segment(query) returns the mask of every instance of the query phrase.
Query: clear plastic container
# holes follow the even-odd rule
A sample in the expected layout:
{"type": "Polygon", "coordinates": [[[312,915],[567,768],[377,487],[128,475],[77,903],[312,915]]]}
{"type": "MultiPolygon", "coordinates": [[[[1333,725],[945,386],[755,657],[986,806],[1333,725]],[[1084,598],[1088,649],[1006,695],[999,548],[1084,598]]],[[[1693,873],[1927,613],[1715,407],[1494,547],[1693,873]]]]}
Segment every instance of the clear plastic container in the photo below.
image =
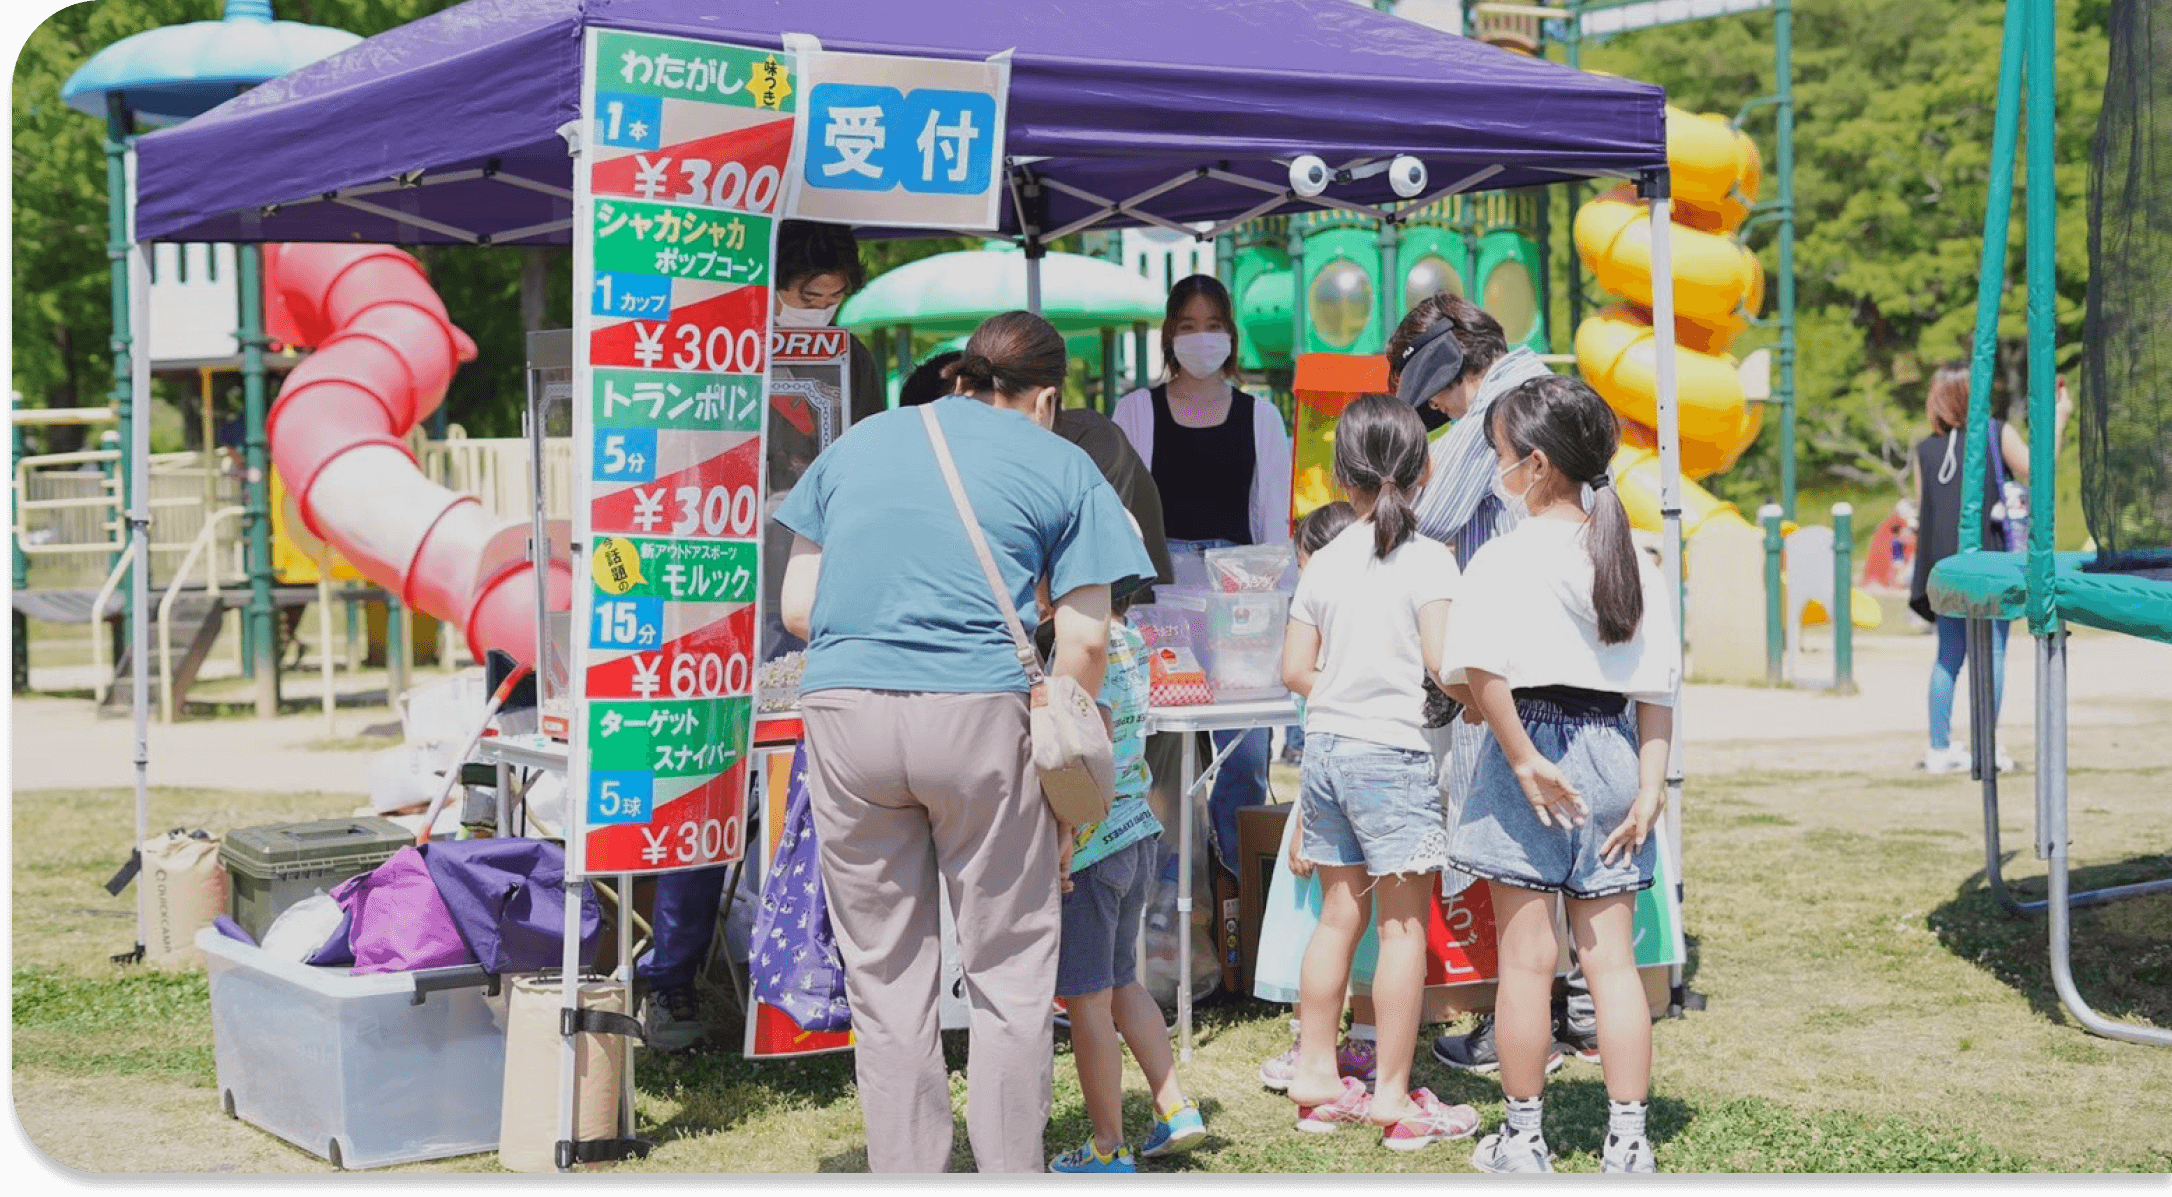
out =
{"type": "Polygon", "coordinates": [[[1193,643],[1217,702],[1279,698],[1288,693],[1281,679],[1281,656],[1291,595],[1284,592],[1225,593],[1164,587],[1156,593],[1159,605],[1186,610],[1193,623],[1193,643]]]}
{"type": "Polygon", "coordinates": [[[498,1143],[505,1055],[505,1002],[477,988],[438,990],[417,1006],[411,973],[350,976],[344,968],[320,968],[283,960],[207,928],[195,937],[207,960],[217,1082],[224,1111],[344,1168],[367,1168],[493,1151],[498,1143]]]}

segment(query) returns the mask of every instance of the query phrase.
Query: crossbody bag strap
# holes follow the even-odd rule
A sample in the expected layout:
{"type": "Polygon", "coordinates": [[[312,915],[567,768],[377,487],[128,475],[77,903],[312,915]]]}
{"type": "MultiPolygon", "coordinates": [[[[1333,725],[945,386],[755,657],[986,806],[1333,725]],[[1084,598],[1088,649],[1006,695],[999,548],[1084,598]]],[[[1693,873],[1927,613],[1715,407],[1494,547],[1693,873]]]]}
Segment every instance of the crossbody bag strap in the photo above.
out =
{"type": "Polygon", "coordinates": [[[1017,657],[1033,687],[1040,687],[1045,679],[1032,643],[1023,626],[966,492],[935,411],[935,404],[925,404],[921,411],[933,451],[956,509],[1013,639],[1017,657]]]}

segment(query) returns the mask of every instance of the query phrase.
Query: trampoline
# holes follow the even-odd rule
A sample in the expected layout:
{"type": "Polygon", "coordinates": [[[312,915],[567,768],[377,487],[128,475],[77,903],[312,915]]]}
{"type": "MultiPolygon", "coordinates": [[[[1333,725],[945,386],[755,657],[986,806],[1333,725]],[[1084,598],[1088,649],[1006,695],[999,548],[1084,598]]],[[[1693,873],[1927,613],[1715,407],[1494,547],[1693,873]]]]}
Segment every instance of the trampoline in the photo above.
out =
{"type": "Polygon", "coordinates": [[[2172,878],[2073,893],[2069,857],[2067,627],[2075,624],[2172,643],[2172,370],[2172,5],[2172,0],[2113,0],[2109,29],[2110,61],[2090,169],[2088,284],[2080,439],[2085,513],[2096,545],[2093,551],[2056,553],[2055,468],[2031,471],[2028,505],[2033,515],[2025,552],[1986,551],[1981,544],[1991,382],[2024,79],[2028,130],[2025,244],[2028,344],[2028,421],[2031,462],[2055,461],[2053,0],[2008,0],[1976,317],[1959,552],[1934,567],[1927,591],[1935,611],[1968,619],[1972,768],[1983,789],[1987,887],[2013,913],[2048,913],[2050,969],[2060,1001],[2091,1033],[2140,1043],[2172,1046],[2172,1031],[2108,1018],[2092,1009],[2076,988],[2071,968],[2072,909],[2172,890],[2172,878]],[[2036,853],[2047,862],[2048,897],[2035,902],[2016,899],[2001,876],[1992,676],[1992,621],[2026,618],[2036,645],[2036,853]]]}

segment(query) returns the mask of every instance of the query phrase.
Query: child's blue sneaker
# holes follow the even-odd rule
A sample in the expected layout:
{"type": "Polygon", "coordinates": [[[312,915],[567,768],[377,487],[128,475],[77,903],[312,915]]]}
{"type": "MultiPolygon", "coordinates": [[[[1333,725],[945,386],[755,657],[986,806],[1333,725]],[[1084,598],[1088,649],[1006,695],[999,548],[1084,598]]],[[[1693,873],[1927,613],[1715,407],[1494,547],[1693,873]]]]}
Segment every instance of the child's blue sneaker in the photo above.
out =
{"type": "Polygon", "coordinates": [[[1194,1100],[1186,1099],[1182,1105],[1165,1117],[1158,1119],[1155,1127],[1142,1146],[1140,1154],[1149,1158],[1175,1154],[1190,1150],[1204,1139],[1206,1134],[1202,1116],[1194,1100]]]}
{"type": "Polygon", "coordinates": [[[1138,1170],[1131,1151],[1127,1145],[1118,1145],[1110,1155],[1102,1156],[1090,1138],[1084,1145],[1059,1156],[1048,1165],[1051,1173],[1134,1173],[1138,1170]]]}

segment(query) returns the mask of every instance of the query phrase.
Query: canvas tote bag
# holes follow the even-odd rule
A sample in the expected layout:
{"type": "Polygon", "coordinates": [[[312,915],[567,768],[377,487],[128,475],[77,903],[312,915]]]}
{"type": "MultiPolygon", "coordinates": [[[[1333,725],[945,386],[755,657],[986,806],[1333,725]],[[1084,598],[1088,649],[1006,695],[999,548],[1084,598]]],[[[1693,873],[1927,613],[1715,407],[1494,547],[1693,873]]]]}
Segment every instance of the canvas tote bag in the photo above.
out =
{"type": "Polygon", "coordinates": [[[1107,815],[1113,800],[1113,763],[1111,742],[1092,697],[1072,678],[1043,672],[973,510],[931,403],[921,409],[928,436],[952,498],[1013,639],[1017,657],[1030,682],[1030,729],[1032,756],[1044,797],[1058,820],[1074,828],[1099,821],[1107,815]]]}

